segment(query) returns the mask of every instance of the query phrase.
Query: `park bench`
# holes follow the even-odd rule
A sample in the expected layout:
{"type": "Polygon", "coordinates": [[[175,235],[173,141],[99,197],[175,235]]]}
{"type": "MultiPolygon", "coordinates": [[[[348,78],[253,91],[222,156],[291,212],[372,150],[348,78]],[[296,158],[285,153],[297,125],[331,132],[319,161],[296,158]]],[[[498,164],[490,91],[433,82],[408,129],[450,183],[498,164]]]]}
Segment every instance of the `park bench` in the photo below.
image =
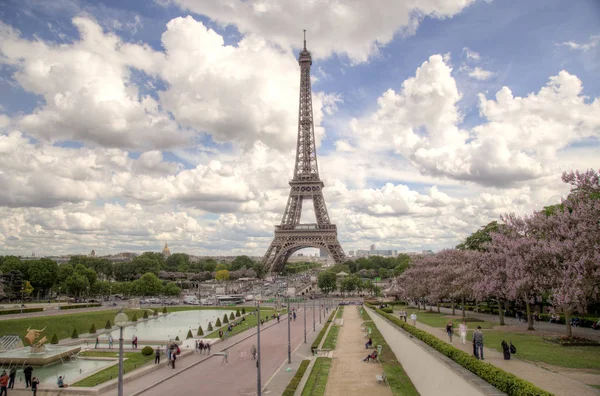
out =
{"type": "Polygon", "coordinates": [[[381,374],[383,375],[377,375],[375,376],[378,383],[379,384],[385,384],[387,380],[385,373],[385,372],[381,374]]]}

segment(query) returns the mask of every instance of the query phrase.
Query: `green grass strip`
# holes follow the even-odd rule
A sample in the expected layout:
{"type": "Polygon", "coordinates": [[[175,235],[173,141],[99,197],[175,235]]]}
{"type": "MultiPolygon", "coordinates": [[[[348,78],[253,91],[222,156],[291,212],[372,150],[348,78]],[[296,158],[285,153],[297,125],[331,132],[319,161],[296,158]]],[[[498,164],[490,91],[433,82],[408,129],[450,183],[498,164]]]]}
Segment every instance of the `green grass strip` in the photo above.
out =
{"type": "Polygon", "coordinates": [[[321,357],[317,358],[313,367],[310,375],[306,383],[302,392],[302,396],[323,396],[325,392],[328,377],[332,362],[332,359],[328,358],[321,357]]]}
{"type": "Polygon", "coordinates": [[[327,349],[331,350],[335,349],[340,329],[340,326],[334,325],[332,325],[328,333],[327,332],[327,336],[323,345],[323,349],[327,349]]]}
{"type": "MultiPolygon", "coordinates": [[[[241,323],[236,326],[232,327],[232,331],[227,335],[230,337],[238,334],[254,327],[256,327],[257,323],[257,315],[245,315],[246,320],[241,322],[241,317],[236,319],[230,323],[235,322],[241,323]]],[[[265,324],[270,321],[277,320],[270,317],[274,313],[274,309],[265,309],[261,308],[260,313],[261,318],[265,320],[265,324]]],[[[219,338],[219,328],[206,336],[203,338],[219,338]]],[[[220,328],[225,334],[227,326],[220,328]]]]}
{"type": "MultiPolygon", "coordinates": [[[[118,364],[107,368],[77,382],[70,386],[85,387],[92,387],[118,377],[118,364]]],[[[134,370],[154,360],[154,354],[145,357],[141,352],[125,352],[123,365],[125,374],[134,370]]],[[[93,357],[111,357],[118,358],[118,352],[83,352],[80,356],[93,357]]]]}
{"type": "MultiPolygon", "coordinates": [[[[386,376],[387,381],[394,395],[411,396],[418,396],[419,393],[400,363],[397,359],[395,354],[391,349],[374,323],[370,322],[369,325],[372,329],[371,337],[373,341],[373,346],[382,345],[382,354],[378,357],[386,376]]],[[[363,319],[370,321],[371,319],[367,312],[365,310],[363,314],[363,319]]]]}
{"type": "Polygon", "coordinates": [[[310,362],[311,361],[307,359],[302,361],[296,373],[284,391],[282,396],[293,396],[310,362]]]}
{"type": "Polygon", "coordinates": [[[342,318],[344,309],[344,306],[339,306],[338,311],[337,309],[336,319],[338,319],[342,318]]]}
{"type": "Polygon", "coordinates": [[[379,314],[393,323],[440,352],[475,374],[499,390],[511,396],[552,396],[552,394],[524,380],[493,365],[479,360],[465,352],[456,348],[425,331],[416,328],[404,322],[392,315],[370,306],[379,314]]]}
{"type": "Polygon", "coordinates": [[[329,317],[326,322],[324,326],[311,346],[311,351],[314,353],[315,350],[318,349],[319,345],[325,334],[329,325],[332,321],[334,316],[336,313],[335,309],[329,317]]]}

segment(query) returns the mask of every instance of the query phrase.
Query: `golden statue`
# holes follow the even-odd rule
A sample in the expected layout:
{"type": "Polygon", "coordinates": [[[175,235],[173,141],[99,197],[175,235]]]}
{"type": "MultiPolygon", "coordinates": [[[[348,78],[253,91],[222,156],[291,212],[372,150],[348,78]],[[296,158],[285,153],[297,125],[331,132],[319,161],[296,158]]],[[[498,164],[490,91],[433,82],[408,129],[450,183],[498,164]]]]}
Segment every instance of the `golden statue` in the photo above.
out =
{"type": "MultiPolygon", "coordinates": [[[[47,327],[44,327],[44,329],[40,330],[28,328],[26,336],[24,338],[28,340],[29,344],[33,347],[36,340],[45,329],[47,327]]],[[[46,340],[47,340],[45,336],[35,345],[35,346],[40,347],[43,345],[46,340]]]]}
{"type": "Polygon", "coordinates": [[[37,342],[35,345],[36,348],[39,348],[43,346],[47,340],[47,337],[45,336],[43,337],[39,340],[37,342]]]}

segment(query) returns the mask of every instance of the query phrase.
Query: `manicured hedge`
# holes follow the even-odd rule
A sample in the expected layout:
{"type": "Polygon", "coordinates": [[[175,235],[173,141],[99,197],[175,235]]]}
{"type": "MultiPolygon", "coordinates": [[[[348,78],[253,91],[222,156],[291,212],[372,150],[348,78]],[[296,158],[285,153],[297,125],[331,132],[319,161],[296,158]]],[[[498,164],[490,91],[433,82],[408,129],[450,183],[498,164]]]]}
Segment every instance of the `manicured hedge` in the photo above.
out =
{"type": "Polygon", "coordinates": [[[450,345],[446,342],[428,333],[401,321],[393,316],[372,306],[370,307],[397,326],[403,329],[448,357],[475,374],[499,390],[504,392],[511,396],[552,396],[552,394],[543,390],[528,382],[510,373],[508,373],[490,364],[483,362],[468,354],[450,345]]]}
{"type": "Polygon", "coordinates": [[[334,310],[330,315],[321,331],[311,346],[311,350],[314,354],[314,351],[319,348],[318,347],[320,343],[326,332],[329,325],[332,321],[335,314],[336,314],[336,310],[334,310]]]}
{"type": "Polygon", "coordinates": [[[82,308],[98,307],[103,306],[99,303],[92,303],[88,304],[68,305],[62,305],[60,306],[60,310],[66,310],[82,308]]]}
{"type": "MultiPolygon", "coordinates": [[[[0,315],[16,314],[21,313],[21,308],[18,308],[14,309],[0,310],[0,315]]],[[[22,312],[25,313],[37,312],[41,312],[45,309],[41,307],[39,308],[23,308],[22,312]]]]}
{"type": "Polygon", "coordinates": [[[300,365],[296,373],[284,391],[282,396],[293,396],[311,360],[303,360],[300,365]]]}

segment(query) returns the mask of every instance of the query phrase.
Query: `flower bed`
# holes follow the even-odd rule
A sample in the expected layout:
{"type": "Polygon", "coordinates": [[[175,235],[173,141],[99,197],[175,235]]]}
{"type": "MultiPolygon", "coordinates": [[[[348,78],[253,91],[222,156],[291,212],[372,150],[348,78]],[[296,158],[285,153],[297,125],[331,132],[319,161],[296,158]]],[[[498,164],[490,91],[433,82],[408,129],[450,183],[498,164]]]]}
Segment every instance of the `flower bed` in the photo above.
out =
{"type": "Polygon", "coordinates": [[[544,337],[543,339],[548,342],[549,342],[563,346],[600,346],[600,342],[586,338],[573,336],[574,337],[563,336],[558,337],[544,337]]]}

